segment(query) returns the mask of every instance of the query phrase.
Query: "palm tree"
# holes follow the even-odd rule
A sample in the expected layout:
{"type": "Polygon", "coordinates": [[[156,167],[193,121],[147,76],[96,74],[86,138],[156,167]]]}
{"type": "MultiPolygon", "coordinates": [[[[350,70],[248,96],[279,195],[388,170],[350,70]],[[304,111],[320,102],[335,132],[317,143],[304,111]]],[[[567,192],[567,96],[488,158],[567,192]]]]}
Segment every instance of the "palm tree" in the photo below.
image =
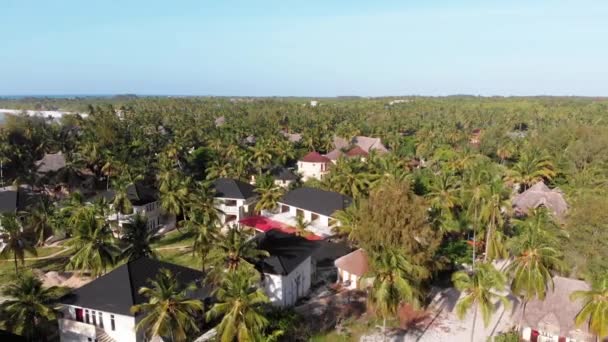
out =
{"type": "Polygon", "coordinates": [[[581,300],[584,302],[583,307],[576,317],[575,321],[577,328],[587,323],[590,331],[597,335],[599,341],[608,336],[608,274],[603,274],[594,282],[591,290],[587,291],[575,291],[570,296],[570,300],[581,300]]]}
{"type": "Polygon", "coordinates": [[[455,286],[462,294],[456,305],[456,312],[460,319],[464,318],[468,311],[473,307],[474,313],[471,334],[471,342],[474,341],[475,326],[477,317],[478,310],[481,310],[484,325],[487,326],[495,309],[495,300],[500,300],[506,308],[509,304],[507,297],[500,292],[505,290],[506,279],[505,275],[495,269],[491,263],[479,263],[473,272],[469,273],[464,271],[455,272],[452,276],[452,280],[455,286]]]}
{"type": "Polygon", "coordinates": [[[69,262],[66,267],[69,269],[76,269],[82,271],[87,270],[91,272],[92,276],[96,277],[104,273],[108,267],[114,265],[116,256],[120,253],[113,236],[111,230],[107,224],[104,217],[97,215],[96,210],[92,207],[87,207],[86,210],[75,227],[75,236],[66,242],[66,245],[74,248],[75,252],[70,258],[69,262]]]}
{"type": "Polygon", "coordinates": [[[270,163],[272,159],[272,155],[269,151],[269,147],[259,141],[255,146],[249,148],[251,152],[250,162],[254,165],[258,172],[258,176],[262,174],[262,169],[270,163]]]}
{"type": "Polygon", "coordinates": [[[502,228],[504,224],[504,215],[511,207],[509,199],[510,194],[500,178],[496,178],[484,187],[483,196],[482,194],[483,202],[480,213],[479,211],[481,221],[485,224],[486,228],[485,249],[485,253],[484,260],[489,261],[499,258],[503,258],[507,257],[507,252],[503,244],[503,239],[502,228]]]}
{"type": "Polygon", "coordinates": [[[193,250],[193,254],[198,255],[201,259],[201,263],[202,271],[205,272],[208,258],[215,250],[215,245],[219,237],[219,233],[217,223],[218,221],[217,216],[212,219],[206,217],[204,211],[199,209],[200,210],[192,210],[185,222],[186,229],[194,234],[193,250]]]}
{"type": "Polygon", "coordinates": [[[251,235],[242,230],[238,226],[234,225],[234,226],[229,227],[225,237],[217,242],[216,246],[221,253],[222,262],[225,263],[227,269],[231,272],[236,271],[243,262],[247,263],[247,259],[252,260],[268,256],[268,252],[257,249],[257,241],[251,239],[251,235]]]}
{"type": "Polygon", "coordinates": [[[358,216],[359,206],[357,200],[345,209],[335,212],[333,216],[334,220],[332,226],[333,231],[340,235],[347,236],[349,240],[353,241],[353,233],[355,229],[357,229],[358,220],[358,216]]]}
{"type": "Polygon", "coordinates": [[[306,221],[303,215],[302,214],[298,214],[296,215],[295,234],[298,236],[304,236],[308,234],[310,233],[305,229],[310,225],[310,222],[306,221]]]}
{"type": "Polygon", "coordinates": [[[459,183],[451,172],[441,172],[440,174],[435,176],[429,188],[429,191],[426,196],[429,200],[437,219],[437,223],[442,231],[446,232],[456,230],[455,226],[454,211],[456,206],[459,205],[460,200],[459,196],[461,192],[459,183]]]}
{"type": "Polygon", "coordinates": [[[143,316],[136,326],[136,330],[140,331],[144,331],[146,338],[151,339],[156,336],[164,338],[169,338],[170,341],[184,341],[193,333],[199,332],[196,317],[203,314],[204,306],[200,300],[196,299],[190,299],[188,295],[197,290],[197,287],[193,284],[184,285],[179,283],[171,271],[165,269],[161,269],[155,279],[149,281],[152,287],[143,287],[139,289],[138,293],[148,299],[147,303],[135,305],[130,309],[133,314],[142,314],[143,316]]]}
{"type": "Polygon", "coordinates": [[[0,227],[2,228],[2,232],[0,232],[0,241],[5,242],[0,252],[0,257],[6,258],[12,255],[14,261],[15,271],[16,275],[18,272],[18,259],[23,266],[25,262],[25,253],[27,252],[35,256],[38,255],[34,246],[35,242],[24,232],[19,218],[13,213],[3,213],[0,218],[0,227]]]}
{"type": "Polygon", "coordinates": [[[133,206],[131,201],[129,197],[129,187],[133,186],[133,182],[131,181],[130,177],[126,176],[118,176],[112,183],[114,194],[114,198],[112,202],[113,209],[115,210],[117,223],[118,223],[120,214],[126,215],[127,214],[131,214],[133,211],[133,206]]]}
{"type": "Polygon", "coordinates": [[[543,179],[550,180],[556,175],[554,165],[548,157],[536,151],[527,151],[522,153],[519,159],[507,173],[506,178],[508,180],[521,185],[521,191],[525,190],[535,183],[543,179]]]}
{"type": "Polygon", "coordinates": [[[420,287],[421,281],[429,276],[428,272],[424,267],[410,263],[407,258],[396,249],[390,249],[377,252],[372,252],[370,256],[370,267],[371,271],[363,277],[374,279],[370,290],[368,299],[371,305],[374,309],[383,319],[383,334],[386,335],[386,321],[388,317],[394,317],[397,313],[399,306],[403,303],[407,303],[415,307],[419,307],[421,296],[422,296],[420,287]]]}
{"type": "Polygon", "coordinates": [[[155,231],[151,230],[148,226],[147,218],[137,213],[131,220],[130,222],[123,225],[123,234],[121,238],[121,241],[126,244],[126,248],[122,251],[120,258],[121,259],[129,261],[135,260],[141,257],[157,258],[157,255],[152,248],[152,244],[160,239],[160,236],[155,235],[155,231]]]}
{"type": "Polygon", "coordinates": [[[55,208],[52,202],[45,198],[41,197],[36,205],[30,213],[28,217],[27,228],[35,234],[37,243],[38,246],[42,246],[48,236],[54,232],[57,222],[55,215],[55,208]]]}
{"type": "Polygon", "coordinates": [[[26,274],[15,278],[14,282],[8,284],[2,291],[2,295],[8,299],[0,305],[0,317],[4,318],[3,324],[8,327],[15,333],[23,336],[30,341],[45,341],[56,317],[55,313],[54,306],[61,294],[57,287],[44,288],[41,281],[37,277],[27,272],[26,274]]]}
{"type": "Polygon", "coordinates": [[[235,272],[228,273],[214,293],[217,302],[213,306],[207,313],[207,319],[212,320],[222,316],[221,322],[217,325],[217,331],[221,342],[246,341],[260,341],[265,328],[270,324],[263,313],[263,308],[269,301],[268,297],[264,294],[263,290],[258,287],[259,276],[246,268],[235,272]]]}
{"type": "Polygon", "coordinates": [[[259,212],[263,210],[271,210],[277,207],[278,201],[284,193],[284,189],[274,184],[273,178],[266,176],[258,176],[258,180],[256,183],[256,187],[255,192],[259,193],[259,199],[255,206],[255,210],[259,212]]]}
{"type": "Polygon", "coordinates": [[[174,175],[167,183],[161,184],[159,190],[161,206],[166,213],[177,216],[183,213],[186,206],[191,195],[190,190],[191,179],[181,177],[177,174],[174,175]]]}

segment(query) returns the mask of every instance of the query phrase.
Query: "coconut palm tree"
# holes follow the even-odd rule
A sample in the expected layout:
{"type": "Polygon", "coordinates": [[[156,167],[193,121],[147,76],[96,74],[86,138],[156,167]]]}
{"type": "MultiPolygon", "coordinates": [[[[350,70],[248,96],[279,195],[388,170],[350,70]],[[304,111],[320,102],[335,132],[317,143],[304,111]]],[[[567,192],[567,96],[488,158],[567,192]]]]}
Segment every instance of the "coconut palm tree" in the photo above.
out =
{"type": "Polygon", "coordinates": [[[123,224],[123,233],[120,240],[126,245],[121,254],[119,259],[130,261],[135,260],[141,257],[157,258],[157,255],[152,247],[153,243],[161,239],[156,235],[156,231],[151,230],[148,226],[147,217],[137,214],[128,223],[123,224]]]}
{"type": "Polygon", "coordinates": [[[257,285],[259,280],[259,275],[248,269],[242,269],[236,272],[231,272],[226,275],[221,284],[214,292],[216,302],[207,313],[207,319],[211,320],[222,317],[221,322],[217,325],[217,330],[220,341],[224,342],[243,341],[260,341],[265,329],[269,323],[267,319],[264,315],[264,306],[270,301],[264,293],[257,285]]]}
{"type": "Polygon", "coordinates": [[[255,210],[259,212],[263,210],[271,210],[277,207],[278,201],[284,193],[284,189],[274,184],[274,180],[269,176],[258,176],[256,183],[256,187],[255,192],[259,194],[259,199],[255,206],[255,210]]]}
{"type": "Polygon", "coordinates": [[[396,249],[389,249],[370,253],[370,272],[363,277],[373,279],[372,286],[368,294],[368,300],[378,315],[382,316],[383,322],[383,334],[386,335],[386,321],[388,317],[394,317],[397,313],[399,306],[403,303],[407,303],[415,307],[419,306],[422,295],[420,285],[422,280],[426,279],[430,275],[424,267],[410,263],[408,259],[396,249]]]}
{"type": "Polygon", "coordinates": [[[111,230],[106,222],[104,217],[98,215],[96,211],[93,207],[87,207],[74,228],[74,236],[65,243],[74,249],[74,253],[70,258],[66,268],[84,271],[90,271],[92,276],[96,277],[104,273],[108,267],[114,265],[116,256],[119,255],[120,251],[112,234],[111,230]]]}
{"type": "Polygon", "coordinates": [[[221,251],[221,261],[225,264],[227,269],[231,272],[236,271],[243,262],[247,264],[247,259],[252,260],[268,256],[268,252],[257,249],[257,241],[251,239],[251,235],[246,232],[235,225],[232,225],[228,230],[224,238],[217,241],[216,246],[219,251],[221,251]]]}
{"type": "Polygon", "coordinates": [[[56,317],[54,306],[62,293],[57,287],[44,288],[41,281],[36,277],[29,273],[15,278],[15,280],[2,289],[2,295],[8,299],[0,305],[0,315],[3,319],[3,325],[7,327],[15,333],[23,336],[29,341],[46,341],[47,337],[56,317]]]}
{"type": "Polygon", "coordinates": [[[469,310],[473,308],[474,312],[471,333],[471,342],[474,341],[475,326],[477,317],[478,310],[481,310],[484,325],[487,326],[495,309],[495,301],[499,299],[506,308],[509,304],[506,295],[501,294],[505,290],[506,280],[505,275],[495,269],[491,263],[483,263],[478,263],[474,271],[471,273],[464,271],[455,272],[452,276],[452,281],[454,285],[462,294],[456,305],[456,312],[460,320],[464,318],[469,310]]]}
{"type": "Polygon", "coordinates": [[[594,281],[591,291],[575,291],[570,296],[570,300],[581,300],[584,302],[583,307],[576,317],[575,322],[578,328],[584,324],[588,324],[589,330],[598,336],[598,341],[600,341],[608,336],[608,274],[604,274],[594,281]]]}
{"type": "Polygon", "coordinates": [[[131,181],[130,177],[126,176],[120,176],[112,181],[112,185],[114,193],[114,198],[112,201],[112,206],[116,213],[116,218],[118,223],[120,213],[124,215],[131,214],[133,211],[133,206],[131,200],[130,200],[128,191],[129,187],[133,186],[133,182],[131,181]]]}
{"type": "Polygon", "coordinates": [[[506,213],[511,207],[509,199],[510,193],[500,178],[495,178],[483,188],[484,190],[482,193],[483,203],[481,207],[480,216],[481,222],[485,224],[486,229],[485,246],[485,254],[484,259],[490,261],[499,258],[503,258],[507,257],[507,252],[504,246],[502,229],[504,224],[504,217],[506,213]]]}
{"type": "Polygon", "coordinates": [[[191,182],[190,178],[184,178],[179,176],[178,174],[176,174],[166,183],[161,185],[159,189],[160,205],[167,214],[178,216],[183,213],[186,206],[188,205],[190,196],[191,196],[190,187],[191,182]]]}
{"type": "Polygon", "coordinates": [[[335,212],[333,216],[334,220],[332,226],[332,230],[339,235],[347,236],[349,240],[353,241],[353,233],[356,228],[357,230],[358,217],[359,205],[357,201],[356,201],[346,208],[346,209],[335,212]]]}
{"type": "Polygon", "coordinates": [[[553,162],[545,155],[537,151],[526,151],[520,155],[518,160],[506,174],[506,179],[513,182],[521,185],[521,191],[525,190],[535,183],[543,179],[550,180],[556,176],[555,168],[553,162]]]}
{"type": "Polygon", "coordinates": [[[205,272],[208,259],[211,254],[216,251],[215,245],[219,237],[218,221],[217,216],[211,219],[203,212],[205,211],[198,209],[200,210],[191,210],[185,223],[185,228],[194,234],[194,240],[192,249],[193,253],[201,258],[201,263],[202,271],[205,272]]]}
{"type": "Polygon", "coordinates": [[[0,218],[0,226],[2,230],[0,233],[0,241],[5,242],[1,250],[0,248],[0,257],[6,258],[12,256],[14,261],[15,271],[16,275],[18,272],[18,261],[20,261],[23,266],[25,262],[25,254],[26,252],[36,256],[35,241],[24,231],[19,218],[13,213],[3,213],[0,218]]]}
{"type": "Polygon", "coordinates": [[[310,222],[306,221],[303,215],[301,214],[297,214],[296,217],[296,222],[294,227],[295,229],[295,234],[298,236],[304,236],[308,234],[310,234],[309,233],[306,228],[310,225],[310,222]]]}
{"type": "Polygon", "coordinates": [[[269,151],[269,146],[259,141],[255,146],[249,148],[251,155],[249,161],[251,162],[258,172],[258,175],[261,175],[264,167],[268,166],[272,159],[272,155],[269,151]]]}
{"type": "Polygon", "coordinates": [[[158,336],[171,341],[184,341],[194,333],[200,332],[197,323],[197,318],[203,314],[204,306],[201,300],[189,298],[189,294],[196,291],[197,287],[193,284],[180,284],[177,280],[172,272],[166,269],[161,269],[154,280],[149,280],[151,287],[141,287],[138,292],[149,301],[146,303],[135,305],[130,309],[133,314],[141,314],[143,318],[136,324],[136,330],[143,331],[147,339],[151,339],[158,336]]]}
{"type": "Polygon", "coordinates": [[[41,197],[36,205],[31,210],[27,218],[27,229],[34,233],[36,240],[38,246],[42,246],[47,238],[52,235],[57,225],[57,222],[55,214],[55,207],[52,202],[47,199],[48,198],[41,197]]]}

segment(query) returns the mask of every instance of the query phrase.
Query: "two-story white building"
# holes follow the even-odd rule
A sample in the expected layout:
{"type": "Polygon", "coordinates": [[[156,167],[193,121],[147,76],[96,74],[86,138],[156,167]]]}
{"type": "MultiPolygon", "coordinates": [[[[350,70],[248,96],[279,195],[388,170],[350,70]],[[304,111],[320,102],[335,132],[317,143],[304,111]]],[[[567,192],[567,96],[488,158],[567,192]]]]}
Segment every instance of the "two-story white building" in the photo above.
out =
{"type": "Polygon", "coordinates": [[[219,212],[220,221],[222,225],[235,223],[244,218],[250,216],[254,213],[254,209],[258,199],[254,186],[250,184],[238,180],[226,178],[218,178],[212,183],[215,190],[215,206],[219,212]]]}
{"type": "Polygon", "coordinates": [[[258,244],[258,249],[269,252],[269,256],[255,263],[256,268],[263,274],[262,281],[264,290],[273,305],[280,307],[288,307],[294,305],[298,299],[304,297],[309,293],[314,272],[312,256],[316,249],[320,246],[318,241],[314,241],[278,230],[273,229],[257,236],[258,244]]]}
{"type": "MultiPolygon", "coordinates": [[[[129,262],[77,289],[61,299],[61,307],[58,322],[61,342],[141,342],[145,341],[143,333],[135,330],[135,326],[143,316],[131,314],[131,306],[149,302],[147,298],[138,293],[140,288],[150,286],[149,280],[153,280],[161,269],[169,269],[182,286],[195,282],[200,285],[204,274],[196,270],[148,258],[142,258],[129,262]]],[[[206,299],[209,294],[209,289],[199,285],[199,290],[192,294],[192,298],[206,299]]]]}
{"type": "Polygon", "coordinates": [[[322,155],[314,151],[310,152],[303,157],[298,160],[297,165],[298,171],[301,175],[303,181],[307,181],[307,180],[312,178],[320,180],[327,174],[332,163],[331,160],[322,155]]]}
{"type": "Polygon", "coordinates": [[[296,225],[297,216],[301,215],[308,224],[307,229],[314,234],[321,237],[327,237],[332,235],[332,227],[340,224],[331,216],[337,211],[346,209],[352,202],[351,198],[336,192],[327,191],[315,188],[303,187],[288,191],[278,202],[279,213],[270,216],[271,219],[288,225],[292,227],[296,225]]]}
{"type": "MultiPolygon", "coordinates": [[[[161,223],[161,207],[157,190],[150,186],[140,182],[136,182],[127,188],[127,196],[131,203],[134,211],[130,214],[112,213],[106,218],[111,221],[116,221],[116,215],[118,215],[118,225],[122,228],[124,224],[130,223],[134,216],[138,214],[146,218],[149,229],[154,230],[158,229],[161,223]]],[[[114,199],[116,193],[112,190],[108,190],[94,197],[91,201],[101,196],[111,203],[114,199]]]]}

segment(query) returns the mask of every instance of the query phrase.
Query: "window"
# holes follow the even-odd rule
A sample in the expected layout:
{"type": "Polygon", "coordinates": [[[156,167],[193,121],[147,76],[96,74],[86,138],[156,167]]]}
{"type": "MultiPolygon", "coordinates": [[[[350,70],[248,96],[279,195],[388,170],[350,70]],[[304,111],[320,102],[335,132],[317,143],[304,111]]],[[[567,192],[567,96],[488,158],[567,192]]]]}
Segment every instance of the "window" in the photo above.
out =
{"type": "Polygon", "coordinates": [[[104,327],[103,322],[102,316],[102,312],[99,312],[98,310],[98,315],[99,327],[103,328],[104,327]]]}
{"type": "Polygon", "coordinates": [[[89,337],[87,340],[87,341],[92,342],[93,341],[92,338],[89,337]]]}
{"type": "Polygon", "coordinates": [[[86,309],[85,312],[85,322],[88,324],[90,324],[90,314],[88,309],[86,309]]]}
{"type": "Polygon", "coordinates": [[[92,323],[93,325],[97,325],[96,313],[95,311],[91,311],[92,319],[92,323]]]}
{"type": "Polygon", "coordinates": [[[115,319],[114,315],[110,315],[111,327],[112,331],[115,331],[115,319]]]}

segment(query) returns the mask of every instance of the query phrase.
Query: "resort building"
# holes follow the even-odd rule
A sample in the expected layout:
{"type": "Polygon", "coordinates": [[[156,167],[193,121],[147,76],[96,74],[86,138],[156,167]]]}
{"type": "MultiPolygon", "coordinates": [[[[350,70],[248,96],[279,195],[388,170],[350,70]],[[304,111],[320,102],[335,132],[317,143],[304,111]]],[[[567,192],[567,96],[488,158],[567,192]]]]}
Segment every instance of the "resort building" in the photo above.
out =
{"type": "MultiPolygon", "coordinates": [[[[106,218],[111,221],[116,221],[118,216],[118,225],[122,228],[124,224],[127,224],[131,222],[135,215],[141,215],[147,219],[148,228],[151,230],[155,230],[159,228],[161,223],[161,207],[157,190],[150,186],[141,182],[137,182],[127,187],[127,197],[130,201],[133,208],[133,212],[129,214],[113,213],[106,218]]],[[[88,201],[91,202],[100,197],[104,198],[111,204],[115,197],[115,190],[109,190],[103,192],[88,201]]]]}
{"type": "Polygon", "coordinates": [[[226,178],[218,178],[213,183],[215,191],[215,206],[219,213],[220,221],[222,225],[227,224],[236,223],[244,218],[252,215],[258,198],[257,194],[254,192],[255,188],[250,184],[238,180],[226,178]]]}
{"type": "Polygon", "coordinates": [[[367,253],[363,249],[358,249],[335,260],[335,265],[337,269],[337,282],[346,289],[360,289],[365,288],[368,284],[361,280],[369,271],[369,266],[367,253]]]}
{"type": "Polygon", "coordinates": [[[59,325],[60,341],[65,342],[113,342],[142,342],[146,340],[142,332],[136,331],[135,326],[142,319],[142,315],[134,315],[131,311],[132,306],[145,303],[149,300],[138,292],[140,288],[150,286],[149,281],[155,278],[161,269],[169,269],[182,286],[192,283],[199,285],[198,290],[192,294],[192,298],[206,299],[209,295],[209,289],[201,286],[203,273],[196,270],[147,258],[141,258],[120,266],[109,273],[77,289],[61,299],[60,317],[58,321],[59,325]]]}
{"type": "Polygon", "coordinates": [[[369,154],[373,152],[379,154],[383,154],[388,152],[388,150],[382,143],[380,138],[375,138],[363,136],[357,136],[350,140],[339,137],[334,137],[334,149],[326,154],[325,157],[329,159],[334,163],[342,156],[349,157],[357,157],[365,160],[369,154]]]}
{"type": "Polygon", "coordinates": [[[312,178],[320,180],[329,172],[329,168],[331,164],[331,160],[315,151],[309,153],[297,161],[298,172],[301,174],[303,182],[308,180],[312,178]]]}

